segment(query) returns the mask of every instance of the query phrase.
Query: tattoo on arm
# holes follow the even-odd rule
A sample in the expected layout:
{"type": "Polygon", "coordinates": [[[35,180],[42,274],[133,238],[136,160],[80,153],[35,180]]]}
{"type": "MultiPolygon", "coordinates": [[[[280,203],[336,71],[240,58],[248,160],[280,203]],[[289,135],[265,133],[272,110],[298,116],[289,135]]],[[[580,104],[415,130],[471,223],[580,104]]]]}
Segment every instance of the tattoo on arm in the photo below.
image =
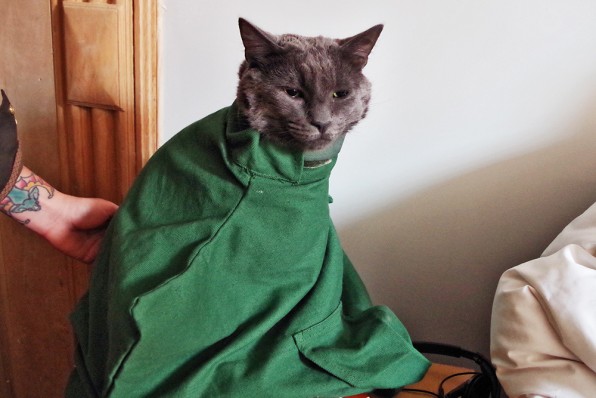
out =
{"type": "MultiPolygon", "coordinates": [[[[32,174],[28,176],[20,176],[12,189],[9,193],[0,203],[0,210],[9,215],[30,211],[35,212],[42,210],[40,202],[40,196],[44,190],[47,194],[47,199],[51,199],[54,195],[54,188],[37,175],[32,174]]],[[[25,220],[24,223],[27,224],[30,220],[25,220]]]]}

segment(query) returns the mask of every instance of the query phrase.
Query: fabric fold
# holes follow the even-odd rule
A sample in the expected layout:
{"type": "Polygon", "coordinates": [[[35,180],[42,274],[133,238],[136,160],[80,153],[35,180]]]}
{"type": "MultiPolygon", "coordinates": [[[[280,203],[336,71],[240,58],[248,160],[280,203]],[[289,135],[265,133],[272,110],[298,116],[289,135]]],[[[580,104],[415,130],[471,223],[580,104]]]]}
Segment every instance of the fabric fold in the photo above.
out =
{"type": "Polygon", "coordinates": [[[304,155],[262,141],[259,132],[241,127],[234,106],[224,109],[184,129],[154,155],[140,175],[111,224],[92,276],[88,297],[81,301],[72,317],[81,354],[76,364],[84,375],[71,383],[73,389],[89,379],[100,396],[119,397],[273,396],[294,397],[335,397],[363,392],[370,388],[401,387],[423,377],[429,362],[412,347],[405,328],[387,309],[372,306],[362,283],[345,254],[329,216],[328,181],[338,153],[327,164],[314,168],[304,167],[304,155]],[[330,323],[338,339],[326,341],[326,365],[352,364],[356,384],[331,374],[304,356],[293,337],[333,315],[347,322],[330,323]]]}

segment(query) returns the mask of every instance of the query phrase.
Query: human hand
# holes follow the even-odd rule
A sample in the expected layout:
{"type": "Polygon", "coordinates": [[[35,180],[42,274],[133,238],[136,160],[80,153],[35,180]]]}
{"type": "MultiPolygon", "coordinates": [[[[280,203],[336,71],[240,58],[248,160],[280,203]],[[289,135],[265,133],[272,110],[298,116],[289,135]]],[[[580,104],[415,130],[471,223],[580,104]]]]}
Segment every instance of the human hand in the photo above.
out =
{"type": "Polygon", "coordinates": [[[67,255],[81,261],[88,263],[92,263],[97,255],[108,224],[119,206],[106,200],[95,198],[82,198],[63,194],[56,191],[55,196],[52,200],[53,204],[59,205],[52,214],[54,221],[44,224],[44,228],[37,232],[57,249],[67,255]]]}
{"type": "Polygon", "coordinates": [[[97,254],[108,223],[118,208],[115,204],[106,200],[95,198],[84,198],[63,194],[23,165],[20,175],[7,196],[0,201],[0,211],[13,218],[47,240],[56,248],[62,252],[74,258],[87,263],[93,262],[97,254]]]}

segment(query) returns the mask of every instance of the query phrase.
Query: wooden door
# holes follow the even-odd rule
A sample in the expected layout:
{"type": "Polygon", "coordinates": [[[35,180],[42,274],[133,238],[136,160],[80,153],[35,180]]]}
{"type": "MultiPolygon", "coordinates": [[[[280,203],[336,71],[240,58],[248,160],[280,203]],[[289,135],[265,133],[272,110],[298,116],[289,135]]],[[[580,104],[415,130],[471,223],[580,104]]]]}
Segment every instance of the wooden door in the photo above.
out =
{"type": "MultiPolygon", "coordinates": [[[[111,0],[89,1],[55,0],[1,0],[0,15],[0,87],[4,88],[16,109],[20,139],[25,164],[63,192],[83,196],[97,196],[119,202],[142,165],[155,149],[157,113],[157,0],[111,0]]],[[[73,364],[73,338],[68,316],[77,300],[87,287],[89,267],[63,256],[27,229],[2,215],[0,219],[0,398],[60,397],[73,364]]]]}

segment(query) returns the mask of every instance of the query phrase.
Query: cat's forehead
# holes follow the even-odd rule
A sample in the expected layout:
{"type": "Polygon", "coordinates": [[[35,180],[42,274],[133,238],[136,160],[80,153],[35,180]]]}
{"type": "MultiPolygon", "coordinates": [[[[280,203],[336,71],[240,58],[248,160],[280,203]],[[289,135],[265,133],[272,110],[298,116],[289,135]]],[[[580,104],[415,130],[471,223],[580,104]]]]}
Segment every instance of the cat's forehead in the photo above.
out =
{"type": "Polygon", "coordinates": [[[277,37],[279,46],[286,49],[293,49],[299,51],[307,51],[315,49],[336,48],[339,46],[337,40],[321,36],[313,37],[302,36],[294,34],[284,34],[277,37]]]}
{"type": "Polygon", "coordinates": [[[339,43],[335,40],[321,36],[317,37],[308,37],[291,34],[286,34],[279,37],[278,45],[288,51],[285,58],[286,65],[289,69],[289,73],[295,77],[299,77],[301,81],[307,82],[322,81],[333,81],[339,72],[341,60],[338,53],[339,43]]]}

